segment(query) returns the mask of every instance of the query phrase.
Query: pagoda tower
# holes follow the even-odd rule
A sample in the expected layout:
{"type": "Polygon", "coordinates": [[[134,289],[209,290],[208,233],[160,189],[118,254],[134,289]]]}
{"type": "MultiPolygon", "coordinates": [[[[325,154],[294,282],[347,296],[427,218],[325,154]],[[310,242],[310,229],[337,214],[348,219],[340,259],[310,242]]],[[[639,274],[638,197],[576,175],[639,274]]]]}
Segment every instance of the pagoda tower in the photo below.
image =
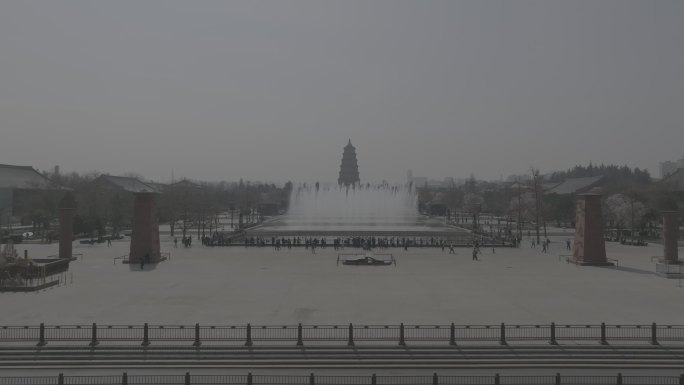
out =
{"type": "Polygon", "coordinates": [[[338,181],[339,185],[343,185],[348,186],[356,184],[360,182],[356,152],[355,147],[352,145],[350,139],[348,143],[344,148],[344,150],[339,175],[338,181]]]}

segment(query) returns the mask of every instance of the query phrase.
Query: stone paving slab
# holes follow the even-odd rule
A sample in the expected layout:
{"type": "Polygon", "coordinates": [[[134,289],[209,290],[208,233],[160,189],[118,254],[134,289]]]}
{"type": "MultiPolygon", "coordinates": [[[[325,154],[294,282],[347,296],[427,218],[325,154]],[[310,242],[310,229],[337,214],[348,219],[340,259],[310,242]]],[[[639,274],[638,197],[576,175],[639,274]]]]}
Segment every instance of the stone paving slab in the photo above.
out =
{"type": "MultiPolygon", "coordinates": [[[[662,255],[662,246],[655,244],[643,247],[607,243],[607,257],[619,259],[619,267],[582,267],[566,263],[557,256],[570,252],[564,251],[566,237],[553,237],[550,254],[531,248],[527,238],[520,249],[484,249],[480,261],[472,261],[470,249],[461,248],[451,255],[436,248],[389,249],[398,262],[396,267],[344,266],[336,264],[337,253],[330,248],[312,253],[301,248],[276,252],[271,248],[215,247],[174,248],[170,236],[162,238],[162,251],[171,251],[172,259],[153,268],[114,264],[114,258],[128,253],[129,241],[115,241],[112,246],[74,244],[74,253],[84,253],[84,259],[72,262],[70,271],[65,275],[66,285],[35,293],[0,293],[0,325],[51,324],[139,324],[143,323],[168,324],[242,325],[248,323],[263,325],[294,324],[346,324],[350,322],[361,324],[499,324],[535,324],[555,322],[559,324],[645,324],[653,322],[665,324],[684,324],[684,291],[679,281],[656,276],[651,256],[662,255]]],[[[27,248],[30,256],[38,258],[57,253],[58,244],[46,245],[16,245],[20,253],[27,248]]]]}

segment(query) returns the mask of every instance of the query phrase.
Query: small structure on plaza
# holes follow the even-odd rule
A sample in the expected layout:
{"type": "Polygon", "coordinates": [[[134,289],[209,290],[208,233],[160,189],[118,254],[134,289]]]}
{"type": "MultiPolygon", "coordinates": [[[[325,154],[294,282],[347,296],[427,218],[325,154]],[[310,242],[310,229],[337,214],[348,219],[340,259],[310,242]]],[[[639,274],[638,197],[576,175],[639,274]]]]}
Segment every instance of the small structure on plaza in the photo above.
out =
{"type": "Polygon", "coordinates": [[[367,252],[368,253],[356,254],[338,254],[337,264],[341,263],[344,265],[377,266],[388,266],[394,264],[396,267],[396,260],[392,254],[378,254],[367,252]]]}
{"type": "Polygon", "coordinates": [[[604,236],[603,219],[601,207],[601,194],[593,193],[586,193],[577,195],[576,216],[576,227],[574,243],[574,252],[570,262],[587,266],[612,266],[613,264],[608,261],[606,256],[604,236]]]}
{"type": "Polygon", "coordinates": [[[72,245],[74,239],[73,232],[73,225],[76,208],[76,204],[75,200],[71,194],[67,194],[60,202],[60,206],[57,210],[59,215],[59,255],[58,253],[59,258],[71,259],[73,258],[72,245]]]}
{"type": "Polygon", "coordinates": [[[156,210],[156,200],[158,193],[151,191],[134,192],[134,207],[130,248],[130,252],[128,258],[128,262],[132,264],[156,264],[164,259],[161,254],[160,249],[159,227],[156,210]]]}
{"type": "Polygon", "coordinates": [[[680,278],[684,276],[682,269],[682,262],[678,258],[679,224],[679,211],[663,211],[663,230],[662,234],[663,238],[663,247],[664,255],[657,261],[656,270],[658,274],[667,278],[680,278]]]}
{"type": "Polygon", "coordinates": [[[71,259],[55,258],[46,258],[36,259],[32,258],[25,252],[23,257],[19,255],[11,241],[0,250],[0,292],[27,292],[36,291],[59,285],[66,282],[66,278],[60,275],[68,270],[71,259]]]}
{"type": "Polygon", "coordinates": [[[7,243],[0,252],[0,292],[22,292],[37,291],[65,283],[65,278],[60,275],[68,271],[70,262],[76,258],[72,252],[73,232],[73,220],[76,204],[72,195],[68,193],[60,202],[58,210],[60,227],[59,234],[59,254],[43,258],[30,258],[25,249],[23,257],[19,255],[12,242],[7,243]]]}
{"type": "Polygon", "coordinates": [[[663,233],[664,257],[658,262],[669,264],[674,264],[678,265],[682,262],[678,258],[679,223],[679,211],[662,211],[663,219],[663,233]]]}

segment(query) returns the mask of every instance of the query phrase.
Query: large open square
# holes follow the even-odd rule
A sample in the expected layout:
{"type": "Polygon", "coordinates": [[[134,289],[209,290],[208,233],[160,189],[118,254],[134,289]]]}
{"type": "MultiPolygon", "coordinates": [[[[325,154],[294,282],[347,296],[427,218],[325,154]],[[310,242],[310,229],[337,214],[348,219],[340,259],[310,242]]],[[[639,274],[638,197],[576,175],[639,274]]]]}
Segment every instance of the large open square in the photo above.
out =
{"type": "MultiPolygon", "coordinates": [[[[72,262],[65,285],[34,293],[0,293],[3,325],[52,324],[127,324],[131,323],[228,325],[255,324],[344,324],[350,322],[364,324],[446,324],[495,324],[580,323],[641,324],[648,323],[679,324],[684,310],[684,291],[679,280],[657,277],[651,256],[662,254],[662,245],[638,247],[607,243],[607,256],[619,260],[619,267],[580,267],[558,258],[569,236],[552,238],[551,253],[544,254],[524,241],[521,248],[484,249],[479,261],[472,261],[469,248],[457,248],[455,256],[438,248],[388,249],[397,259],[397,266],[345,266],[336,264],[337,254],[332,248],[317,249],[315,255],[303,248],[286,249],[231,247],[175,247],[168,236],[162,236],[162,251],[171,251],[171,260],[159,264],[153,269],[114,263],[114,258],[128,253],[128,240],[115,241],[111,247],[100,245],[74,245],[74,253],[83,253],[84,259],[72,262]]],[[[49,245],[18,245],[19,250],[26,249],[33,258],[56,253],[57,244],[49,245]]],[[[339,252],[355,252],[359,249],[347,249],[339,252]]]]}

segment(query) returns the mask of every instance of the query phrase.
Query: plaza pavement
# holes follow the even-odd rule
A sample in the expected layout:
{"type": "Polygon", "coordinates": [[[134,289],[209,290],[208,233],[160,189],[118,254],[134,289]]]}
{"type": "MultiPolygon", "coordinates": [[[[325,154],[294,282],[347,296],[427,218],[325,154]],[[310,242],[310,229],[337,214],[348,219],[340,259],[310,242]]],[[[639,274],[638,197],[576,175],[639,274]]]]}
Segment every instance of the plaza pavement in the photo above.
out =
{"type": "MultiPolygon", "coordinates": [[[[619,267],[581,267],[559,260],[558,255],[563,253],[568,236],[554,236],[550,253],[544,255],[539,248],[531,249],[527,238],[520,249],[484,249],[480,261],[471,261],[471,249],[457,247],[455,256],[434,248],[388,249],[397,258],[397,266],[380,267],[336,265],[337,252],[330,247],[314,254],[301,248],[276,252],[271,248],[211,247],[174,248],[170,237],[162,236],[162,251],[171,252],[172,258],[153,269],[114,263],[114,258],[128,253],[129,240],[114,241],[112,246],[74,244],[74,253],[83,253],[84,259],[72,262],[65,285],[34,293],[0,293],[0,325],[71,324],[140,324],[144,322],[163,324],[243,325],[249,322],[256,325],[303,324],[399,324],[496,324],[581,323],[640,324],[655,322],[665,324],[683,324],[684,292],[679,280],[667,279],[655,275],[651,256],[663,254],[661,244],[638,247],[607,243],[608,258],[619,259],[619,267]]],[[[58,253],[58,244],[48,245],[17,245],[18,251],[28,250],[30,256],[39,258],[58,253]]]]}

